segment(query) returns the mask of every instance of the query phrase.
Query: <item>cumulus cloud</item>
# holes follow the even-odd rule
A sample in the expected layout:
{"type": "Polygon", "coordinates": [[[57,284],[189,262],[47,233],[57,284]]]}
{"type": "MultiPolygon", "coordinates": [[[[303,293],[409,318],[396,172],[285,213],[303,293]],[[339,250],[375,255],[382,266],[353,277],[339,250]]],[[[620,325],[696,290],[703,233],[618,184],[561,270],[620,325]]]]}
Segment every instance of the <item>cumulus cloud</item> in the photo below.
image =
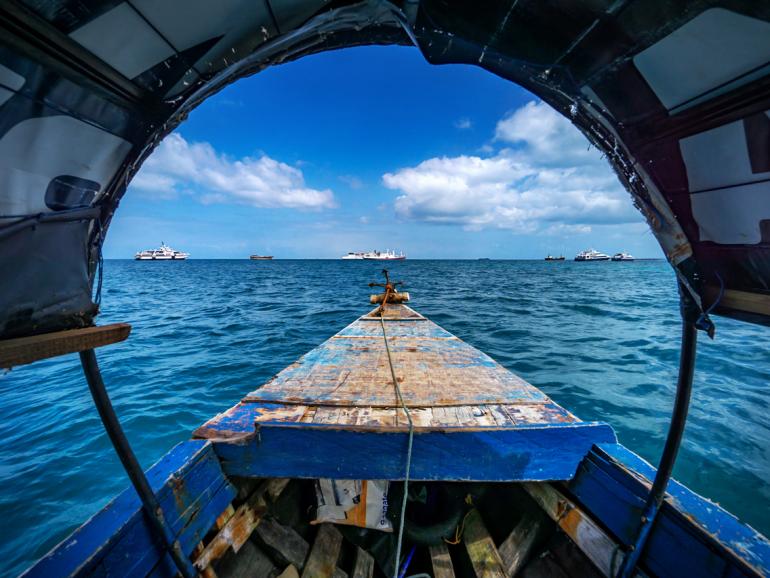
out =
{"type": "Polygon", "coordinates": [[[426,222],[461,225],[468,229],[501,228],[516,232],[553,234],[590,232],[592,225],[638,222],[640,217],[612,170],[597,150],[588,148],[588,142],[570,122],[543,103],[530,102],[502,119],[497,125],[495,139],[505,147],[490,156],[464,156],[431,158],[416,165],[382,175],[385,186],[401,192],[394,204],[399,217],[426,222]]]}
{"type": "Polygon", "coordinates": [[[257,158],[248,157],[233,159],[219,153],[207,142],[189,142],[177,134],[170,134],[159,146],[147,160],[131,183],[134,188],[166,198],[173,192],[185,192],[197,194],[202,203],[234,203],[266,208],[280,208],[319,209],[330,208],[336,205],[333,193],[330,189],[319,190],[307,187],[301,170],[263,155],[257,158]]]}

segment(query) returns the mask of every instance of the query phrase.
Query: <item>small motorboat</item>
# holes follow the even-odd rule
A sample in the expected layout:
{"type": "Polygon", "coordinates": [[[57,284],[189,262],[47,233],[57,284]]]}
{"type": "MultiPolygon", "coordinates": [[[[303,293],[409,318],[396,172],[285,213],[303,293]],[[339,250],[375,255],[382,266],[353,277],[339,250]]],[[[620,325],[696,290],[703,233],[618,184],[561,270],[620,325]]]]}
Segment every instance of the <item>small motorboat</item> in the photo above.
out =
{"type": "Polygon", "coordinates": [[[628,253],[622,252],[616,254],[612,256],[612,261],[633,261],[636,259],[631,255],[628,253]]]}

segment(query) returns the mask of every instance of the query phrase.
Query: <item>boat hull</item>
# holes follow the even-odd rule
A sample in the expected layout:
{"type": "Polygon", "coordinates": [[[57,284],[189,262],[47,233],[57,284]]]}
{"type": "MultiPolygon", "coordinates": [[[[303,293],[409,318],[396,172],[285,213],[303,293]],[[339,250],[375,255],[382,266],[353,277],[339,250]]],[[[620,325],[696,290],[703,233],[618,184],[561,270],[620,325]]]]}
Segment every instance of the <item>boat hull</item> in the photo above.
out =
{"type": "MultiPolygon", "coordinates": [[[[531,385],[405,305],[387,305],[383,316],[364,315],[230,408],[195,431],[195,439],[179,444],[146,473],[168,522],[173,539],[204,576],[277,575],[291,562],[303,576],[329,576],[338,563],[344,572],[358,576],[339,553],[346,536],[329,523],[309,527],[306,503],[334,480],[388,480],[397,493],[405,476],[409,443],[411,485],[448,496],[447,510],[460,512],[442,532],[460,536],[457,544],[447,547],[442,535],[430,536],[405,528],[405,548],[423,548],[414,569],[437,556],[441,564],[453,566],[449,549],[461,548],[477,572],[494,566],[496,575],[513,575],[548,558],[569,576],[614,575],[632,545],[655,469],[620,444],[607,424],[582,422],[531,385]],[[385,354],[382,325],[386,325],[402,401],[397,400],[385,354]],[[316,550],[327,554],[325,575],[316,570],[316,550]],[[495,540],[484,524],[504,519],[494,534],[508,538],[495,540]],[[295,529],[280,517],[288,508],[299,521],[295,529]],[[539,536],[539,546],[523,545],[517,536],[539,536]],[[573,553],[561,557],[554,543],[559,542],[573,553]],[[410,408],[412,436],[401,403],[410,408]],[[419,540],[435,540],[435,550],[419,540]]],[[[760,576],[770,571],[770,541],[714,504],[672,480],[640,561],[644,573],[664,577],[760,576]]],[[[98,575],[172,577],[177,572],[160,547],[134,490],[129,488],[28,570],[27,577],[94,576],[98,575]]],[[[369,554],[355,541],[346,546],[388,575],[393,575],[392,553],[369,554]]],[[[382,536],[379,529],[359,530],[349,536],[382,536]]],[[[374,509],[389,508],[396,524],[398,508],[383,503],[374,509]]],[[[366,520],[353,518],[346,522],[362,526],[366,520]]],[[[552,575],[547,566],[534,575],[552,575]]],[[[458,567],[457,576],[474,575],[458,567]]]]}

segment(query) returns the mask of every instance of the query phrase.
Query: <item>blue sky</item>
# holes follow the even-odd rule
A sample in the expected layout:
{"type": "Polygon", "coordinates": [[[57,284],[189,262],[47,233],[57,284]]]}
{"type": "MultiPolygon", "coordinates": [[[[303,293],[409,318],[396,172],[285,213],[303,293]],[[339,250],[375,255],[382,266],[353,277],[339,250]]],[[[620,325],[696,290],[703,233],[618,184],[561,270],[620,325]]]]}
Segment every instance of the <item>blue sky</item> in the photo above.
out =
{"type": "Polygon", "coordinates": [[[325,53],[275,67],[236,83],[206,101],[153,153],[132,183],[111,226],[105,247],[106,258],[129,258],[139,249],[153,248],[163,241],[198,258],[243,258],[252,253],[272,254],[279,258],[335,258],[349,251],[394,248],[413,258],[541,258],[549,252],[571,255],[590,246],[609,253],[625,250],[642,257],[662,256],[656,242],[607,164],[570,123],[526,91],[479,68],[464,65],[430,66],[416,49],[404,47],[367,47],[325,53]]]}

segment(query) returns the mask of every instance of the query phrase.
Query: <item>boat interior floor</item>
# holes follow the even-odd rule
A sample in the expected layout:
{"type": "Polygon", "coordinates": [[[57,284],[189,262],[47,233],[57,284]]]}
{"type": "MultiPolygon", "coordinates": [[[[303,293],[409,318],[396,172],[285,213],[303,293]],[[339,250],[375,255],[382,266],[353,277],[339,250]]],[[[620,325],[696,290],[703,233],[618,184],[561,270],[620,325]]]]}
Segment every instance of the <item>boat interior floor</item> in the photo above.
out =
{"type": "MultiPolygon", "coordinates": [[[[399,576],[431,576],[435,578],[520,576],[528,578],[577,576],[591,578],[602,575],[580,549],[535,502],[522,484],[500,483],[471,484],[427,482],[411,485],[409,493],[399,576]]],[[[312,524],[316,503],[315,482],[311,480],[289,479],[260,480],[235,479],[238,496],[201,543],[193,557],[197,569],[204,575],[222,578],[265,577],[361,578],[393,576],[398,515],[389,514],[393,527],[391,532],[329,523],[312,524]]],[[[393,483],[390,489],[391,503],[399,503],[404,484],[393,483]]]]}

